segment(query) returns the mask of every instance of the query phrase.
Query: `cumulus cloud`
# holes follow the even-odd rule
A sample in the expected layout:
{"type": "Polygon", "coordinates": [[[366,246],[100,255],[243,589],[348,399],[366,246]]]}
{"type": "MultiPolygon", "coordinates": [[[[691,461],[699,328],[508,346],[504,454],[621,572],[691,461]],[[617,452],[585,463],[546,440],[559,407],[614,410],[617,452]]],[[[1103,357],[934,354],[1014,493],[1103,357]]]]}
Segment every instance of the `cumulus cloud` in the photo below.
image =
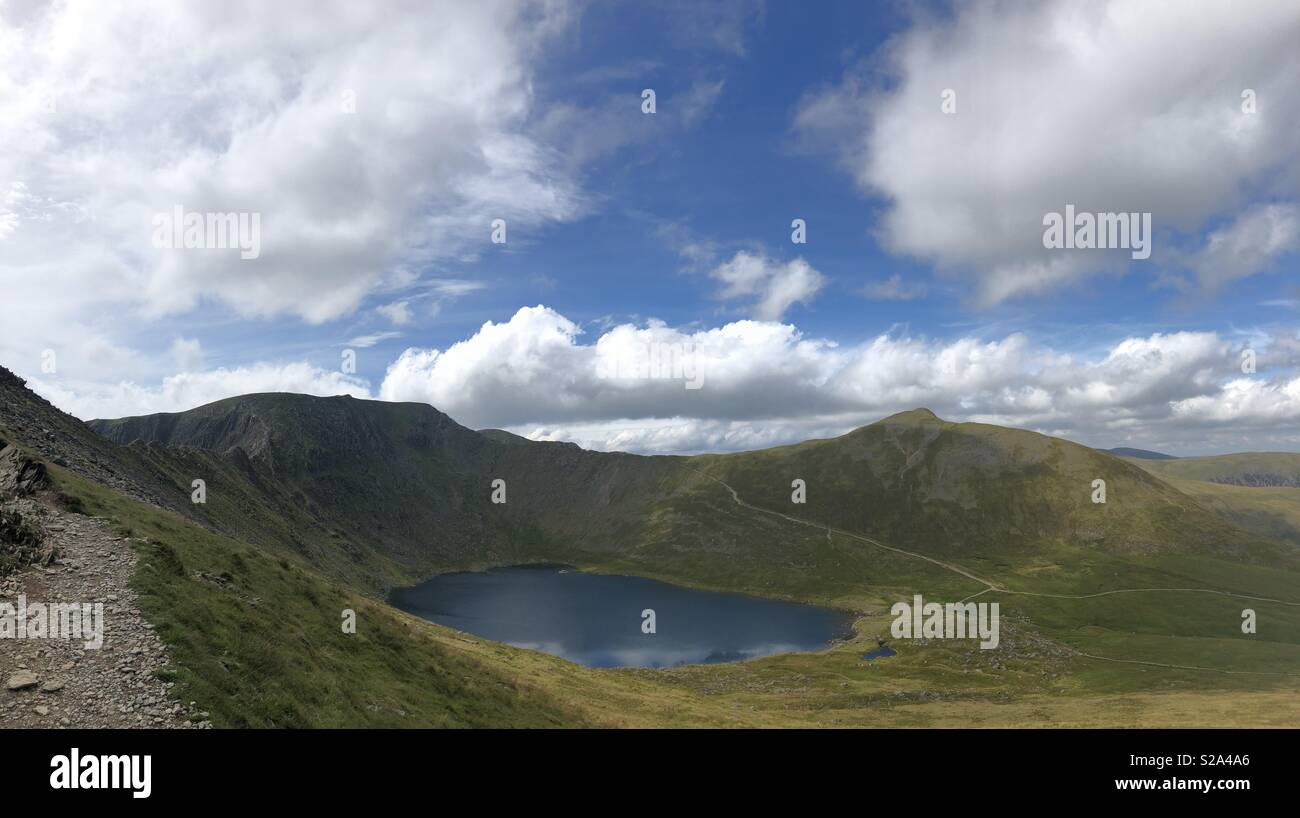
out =
{"type": "Polygon", "coordinates": [[[0,270],[7,296],[27,306],[0,322],[0,354],[12,362],[33,359],[35,338],[58,325],[62,349],[78,345],[107,306],[142,318],[179,314],[213,298],[248,318],[288,314],[316,324],[351,313],[370,293],[412,281],[402,268],[421,269],[434,259],[471,257],[488,244],[491,219],[505,218],[514,229],[574,219],[585,210],[584,197],[557,147],[533,136],[534,65],[570,17],[564,2],[402,2],[379,5],[290,0],[271,14],[259,5],[241,2],[105,2],[0,5],[0,145],[0,270]],[[257,214],[261,255],[242,261],[237,250],[157,248],[153,218],[180,206],[188,213],[257,214]]]}
{"type": "Polygon", "coordinates": [[[721,299],[753,298],[751,309],[756,318],[763,320],[779,320],[790,307],[797,303],[810,304],[825,282],[825,278],[801,257],[782,264],[765,256],[739,250],[730,260],[719,265],[710,274],[725,285],[717,295],[721,299]]]}
{"type": "Polygon", "coordinates": [[[839,83],[807,94],[796,112],[794,129],[812,148],[832,150],[863,190],[885,201],[878,232],[887,249],[932,263],[947,275],[972,277],[978,301],[988,304],[1142,264],[1157,267],[1172,260],[1171,242],[1197,243],[1198,232],[1265,199],[1288,203],[1300,199],[1300,51],[1300,6],[1283,0],[1252,3],[1248,12],[1229,0],[1205,0],[1192,15],[1173,0],[1133,3],[1122,0],[1052,0],[1039,4],[958,2],[951,17],[919,15],[913,26],[891,43],[880,59],[853,67],[839,83]],[[1150,261],[1132,263],[1124,253],[1044,249],[1043,215],[1061,211],[1068,203],[1085,212],[1151,212],[1157,236],[1150,261]],[[955,92],[955,113],[942,111],[946,91],[955,92]],[[1255,110],[1244,110],[1243,91],[1254,93],[1255,110]]]}
{"type": "Polygon", "coordinates": [[[444,350],[409,348],[389,368],[378,394],[382,399],[426,401],[472,427],[507,427],[538,439],[569,439],[594,448],[660,452],[742,449],[838,434],[889,413],[925,405],[945,417],[1030,428],[1101,446],[1148,444],[1178,452],[1201,451],[1251,436],[1254,446],[1300,447],[1300,431],[1277,422],[1300,418],[1300,340],[1289,336],[1265,337],[1256,349],[1260,374],[1247,376],[1241,372],[1242,342],[1211,332],[1178,332],[1120,339],[1100,358],[1083,359],[1039,344],[1019,332],[993,341],[968,337],[943,340],[885,334],[851,347],[805,336],[792,325],[769,321],[737,321],[714,329],[683,331],[658,322],[613,325],[585,344],[578,325],[541,305],[520,310],[506,323],[487,322],[475,335],[444,350]]]}

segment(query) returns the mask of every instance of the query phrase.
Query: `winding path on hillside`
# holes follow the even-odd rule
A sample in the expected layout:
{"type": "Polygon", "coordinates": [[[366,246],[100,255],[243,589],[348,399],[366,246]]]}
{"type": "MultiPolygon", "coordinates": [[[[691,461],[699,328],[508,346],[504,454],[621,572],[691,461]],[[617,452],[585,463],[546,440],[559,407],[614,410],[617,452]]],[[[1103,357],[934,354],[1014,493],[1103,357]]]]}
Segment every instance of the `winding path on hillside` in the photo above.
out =
{"type": "Polygon", "coordinates": [[[751,504],[742,499],[736,490],[723,480],[693,468],[691,470],[718,483],[727,489],[738,504],[745,508],[779,517],[798,524],[825,530],[829,533],[834,533],[864,541],[883,549],[926,561],[985,585],[985,590],[1005,590],[996,584],[971,573],[957,566],[925,555],[886,545],[875,540],[852,532],[842,530],[820,523],[815,523],[751,504]]]}
{"type": "Polygon", "coordinates": [[[869,537],[823,524],[805,520],[773,510],[754,505],[741,498],[736,490],[723,480],[700,470],[691,470],[718,483],[727,489],[738,504],[745,508],[781,518],[805,526],[813,527],[863,541],[886,550],[926,561],[985,585],[984,589],[966,598],[962,602],[991,591],[1008,594],[1061,599],[1088,599],[1117,594],[1155,592],[1206,593],[1250,600],[1300,607],[1300,602],[1290,601],[1207,588],[1139,588],[1117,589],[1088,594],[1077,595],[1027,591],[1010,589],[974,574],[956,565],[918,553],[887,545],[869,537]]]}
{"type": "MultiPolygon", "coordinates": [[[[985,585],[984,589],[965,598],[963,602],[989,592],[1058,599],[1087,599],[1125,593],[1169,592],[1180,593],[1206,593],[1243,599],[1268,602],[1290,606],[1300,606],[1300,602],[1296,602],[1205,588],[1146,588],[1118,589],[1088,594],[1074,595],[1012,590],[978,576],[958,566],[925,555],[886,545],[863,535],[802,519],[746,502],[733,487],[719,478],[694,468],[687,468],[721,485],[729,491],[736,503],[745,508],[781,518],[801,525],[827,530],[828,536],[832,532],[869,543],[883,549],[926,561],[985,585]]],[[[1079,656],[1101,661],[1159,667],[1170,669],[1205,671],[1237,675],[1295,676],[1300,674],[1268,671],[1239,671],[1199,666],[1178,665],[1138,660],[1112,658],[1086,653],[1066,644],[1067,649],[1079,656]]]]}

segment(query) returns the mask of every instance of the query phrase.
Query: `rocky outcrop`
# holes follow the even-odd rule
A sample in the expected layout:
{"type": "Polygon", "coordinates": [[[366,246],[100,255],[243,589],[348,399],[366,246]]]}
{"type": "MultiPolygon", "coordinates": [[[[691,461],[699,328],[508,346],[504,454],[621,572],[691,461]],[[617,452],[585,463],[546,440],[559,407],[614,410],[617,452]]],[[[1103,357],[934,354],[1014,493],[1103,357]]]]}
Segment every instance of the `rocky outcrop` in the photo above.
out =
{"type": "Polygon", "coordinates": [[[48,484],[45,468],[40,462],[24,456],[16,446],[0,444],[0,576],[19,567],[33,564],[48,565],[58,557],[53,547],[44,544],[44,534],[39,525],[34,524],[10,501],[33,494],[48,484]]]}
{"type": "Polygon", "coordinates": [[[30,565],[48,565],[57,559],[57,549],[45,543],[42,530],[37,526],[30,523],[18,509],[0,506],[0,577],[19,567],[30,565]]]}
{"type": "Polygon", "coordinates": [[[48,480],[45,467],[42,463],[24,455],[15,444],[5,445],[0,441],[0,497],[29,495],[47,486],[48,480]]]}

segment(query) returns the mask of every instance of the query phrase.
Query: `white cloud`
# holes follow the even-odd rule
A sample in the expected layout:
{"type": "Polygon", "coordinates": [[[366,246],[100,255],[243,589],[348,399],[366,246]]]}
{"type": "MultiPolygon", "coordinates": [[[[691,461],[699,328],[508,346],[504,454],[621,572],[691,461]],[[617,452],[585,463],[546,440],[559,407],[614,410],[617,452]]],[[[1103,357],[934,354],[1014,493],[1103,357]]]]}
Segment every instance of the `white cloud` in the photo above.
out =
{"type": "Polygon", "coordinates": [[[534,66],[570,16],[565,2],[401,2],[382,5],[289,0],[270,14],[257,4],[237,2],[105,2],[0,6],[0,224],[0,275],[8,298],[25,305],[0,322],[0,358],[17,363],[34,359],[40,343],[64,350],[80,343],[107,310],[138,320],[183,313],[213,299],[248,318],[290,314],[315,324],[349,314],[371,293],[414,282],[405,269],[425,269],[430,260],[471,257],[488,244],[491,219],[504,217],[515,231],[576,218],[587,207],[573,171],[562,159],[559,147],[533,138],[534,66]],[[178,205],[190,212],[242,212],[260,215],[261,256],[242,262],[237,251],[154,248],[152,217],[178,205]],[[57,326],[58,339],[35,341],[57,326]]]}
{"type": "Polygon", "coordinates": [[[1263,424],[1300,422],[1300,376],[1292,378],[1266,379],[1239,378],[1229,382],[1215,395],[1199,395],[1175,402],[1172,408],[1176,418],[1200,425],[1224,424],[1230,427],[1235,424],[1252,427],[1263,424]]]}
{"type": "Polygon", "coordinates": [[[926,285],[919,283],[910,283],[904,282],[900,274],[895,273],[885,280],[870,281],[862,288],[862,294],[872,300],[882,300],[905,301],[924,297],[927,291],[926,285]]]}
{"type": "Polygon", "coordinates": [[[752,311],[755,317],[764,320],[779,320],[794,303],[810,304],[825,282],[824,277],[803,259],[798,258],[783,264],[761,255],[740,251],[728,261],[721,264],[710,274],[725,285],[718,295],[720,299],[753,298],[752,311]]]}
{"type": "Polygon", "coordinates": [[[376,308],[379,313],[394,324],[400,326],[410,323],[412,317],[409,302],[404,300],[383,305],[376,308]]]}
{"type": "Polygon", "coordinates": [[[471,427],[506,427],[538,439],[568,439],[594,448],[668,452],[751,448],[840,433],[890,413],[925,405],[944,417],[1030,428],[1100,446],[1146,444],[1180,453],[1243,447],[1300,448],[1300,430],[1276,422],[1300,417],[1300,340],[1284,335],[1256,344],[1261,374],[1242,378],[1238,343],[1212,332],[1181,332],[1120,339],[1100,359],[1080,360],[1015,333],[994,341],[967,337],[943,341],[885,334],[852,347],[805,337],[791,324],[742,320],[709,330],[683,331],[659,323],[613,325],[586,344],[577,325],[546,306],[522,308],[507,323],[486,323],[475,335],[444,350],[410,348],[389,368],[378,395],[383,399],[426,401],[471,427]],[[647,354],[667,353],[688,356],[681,372],[643,367],[647,354]],[[685,388],[691,375],[699,376],[700,389],[685,388]]]}
{"type": "Polygon", "coordinates": [[[1230,224],[1210,234],[1205,246],[1191,264],[1203,289],[1213,292],[1232,282],[1258,273],[1267,268],[1279,256],[1300,249],[1300,207],[1293,204],[1269,204],[1256,206],[1243,212],[1230,224]]]}
{"type": "Polygon", "coordinates": [[[347,343],[347,347],[368,348],[372,347],[381,342],[401,337],[402,333],[393,331],[357,336],[351,339],[347,343]]]}
{"type": "Polygon", "coordinates": [[[182,372],[191,372],[201,369],[203,364],[203,352],[200,342],[196,339],[186,339],[178,337],[173,342],[171,350],[177,369],[182,372]]]}
{"type": "Polygon", "coordinates": [[[886,248],[933,263],[946,274],[973,277],[978,300],[985,303],[1048,290],[1100,273],[1156,268],[1172,259],[1171,240],[1193,241],[1198,231],[1261,200],[1300,200],[1300,80],[1300,7],[1288,0],[1262,0],[1245,9],[1229,0],[1203,0],[1192,15],[1176,0],[1052,0],[1038,4],[957,2],[952,17],[923,15],[874,62],[851,69],[839,84],[807,95],[796,112],[795,129],[812,147],[831,148],[862,188],[886,202],[878,229],[886,248]],[[1151,212],[1157,234],[1150,262],[1131,262],[1123,252],[1044,250],[1042,217],[1069,205],[1088,212],[1151,212]],[[1257,111],[1243,112],[1241,94],[1248,88],[1256,93],[1257,111]],[[956,92],[956,113],[943,113],[941,93],[956,92]]]}

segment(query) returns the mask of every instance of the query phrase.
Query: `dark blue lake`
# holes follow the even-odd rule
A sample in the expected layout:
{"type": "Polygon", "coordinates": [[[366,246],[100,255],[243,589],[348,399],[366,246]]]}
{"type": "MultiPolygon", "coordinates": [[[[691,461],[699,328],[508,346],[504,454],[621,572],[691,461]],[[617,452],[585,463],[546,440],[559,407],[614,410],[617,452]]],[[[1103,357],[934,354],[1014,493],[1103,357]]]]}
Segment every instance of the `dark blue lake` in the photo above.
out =
{"type": "Polygon", "coordinates": [[[851,635],[851,616],[828,609],[734,594],[696,590],[644,578],[587,574],[558,566],[521,566],[476,573],[443,574],[415,587],[394,590],[389,599],[396,607],[431,621],[482,637],[552,654],[591,667],[666,667],[689,663],[727,662],[786,652],[823,650],[830,641],[851,635]],[[644,633],[642,614],[647,608],[655,612],[655,634],[644,633]]]}

